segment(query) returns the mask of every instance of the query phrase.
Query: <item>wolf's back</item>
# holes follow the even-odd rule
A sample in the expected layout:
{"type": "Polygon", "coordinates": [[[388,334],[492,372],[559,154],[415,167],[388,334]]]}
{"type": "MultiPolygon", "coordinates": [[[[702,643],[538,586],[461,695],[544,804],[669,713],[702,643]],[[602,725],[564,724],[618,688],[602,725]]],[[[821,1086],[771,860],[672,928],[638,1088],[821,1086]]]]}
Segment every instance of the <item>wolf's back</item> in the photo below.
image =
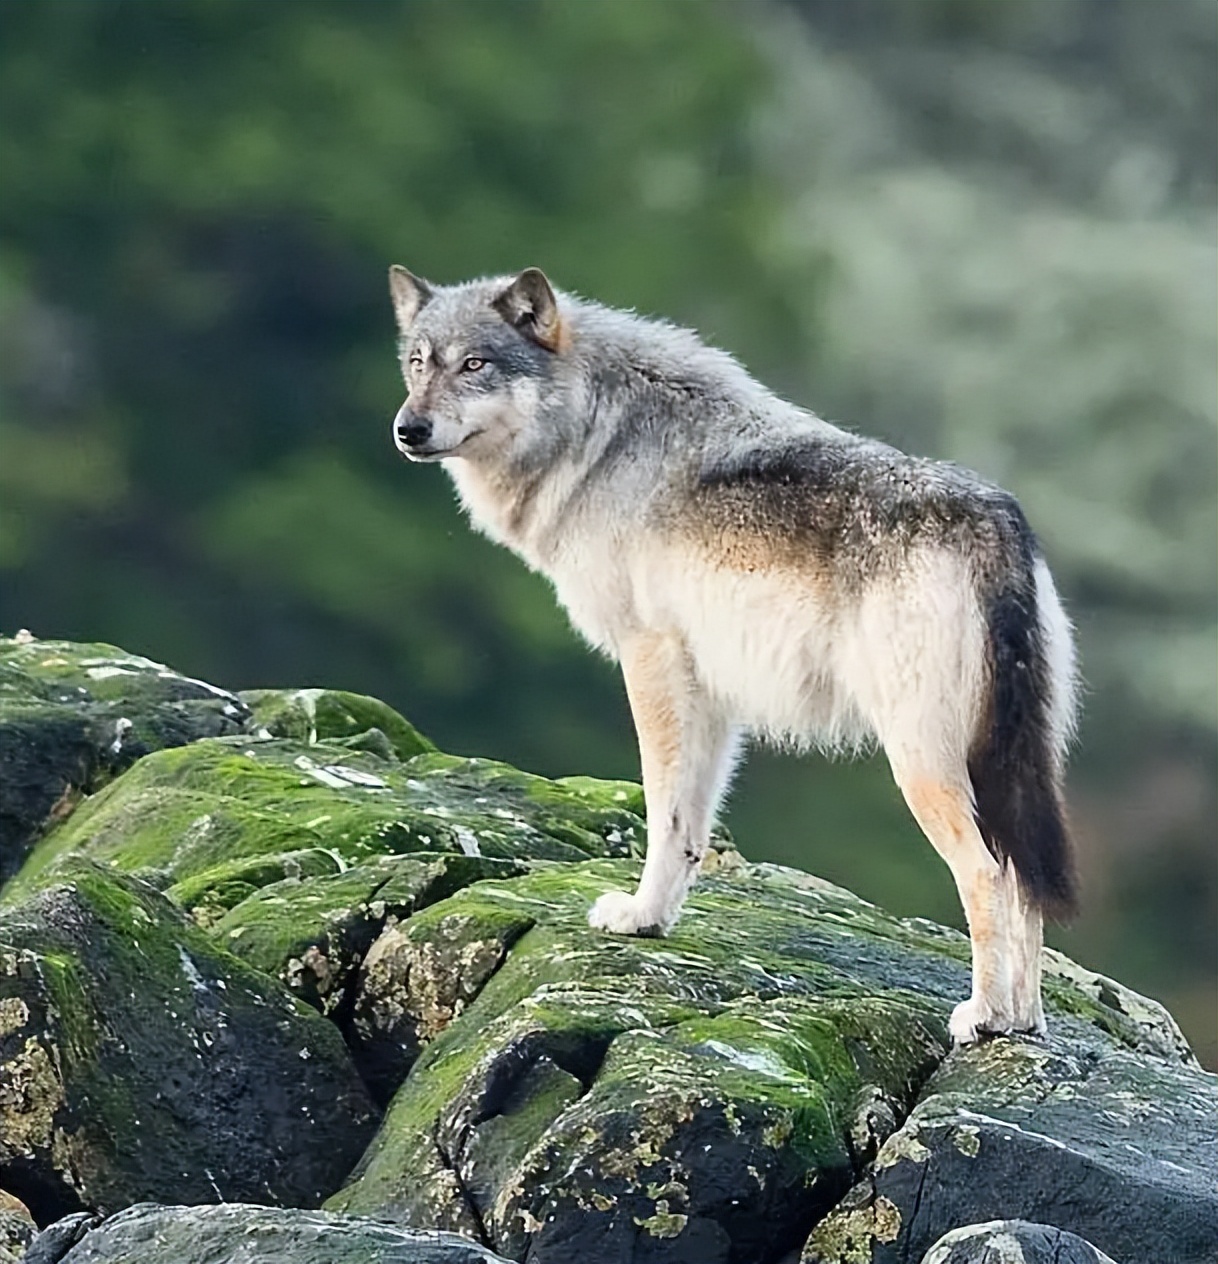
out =
{"type": "Polygon", "coordinates": [[[1047,568],[1029,531],[1022,543],[1017,570],[990,596],[986,611],[990,673],[988,703],[968,764],[979,828],[991,853],[1012,863],[1027,899],[1049,916],[1065,920],[1078,909],[1077,883],[1062,791],[1065,750],[1074,729],[1075,675],[1073,637],[1047,568]]]}

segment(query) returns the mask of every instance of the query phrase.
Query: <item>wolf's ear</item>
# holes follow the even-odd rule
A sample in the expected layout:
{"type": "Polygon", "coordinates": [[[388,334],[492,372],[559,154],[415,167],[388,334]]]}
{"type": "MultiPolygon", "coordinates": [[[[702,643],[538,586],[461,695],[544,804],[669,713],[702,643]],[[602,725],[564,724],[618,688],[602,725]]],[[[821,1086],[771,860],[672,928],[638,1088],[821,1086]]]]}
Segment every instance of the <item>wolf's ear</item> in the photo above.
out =
{"type": "Polygon", "coordinates": [[[554,291],[544,273],[539,268],[528,268],[521,272],[504,291],[492,301],[492,305],[506,321],[532,340],[551,351],[558,350],[562,341],[562,326],[554,291]]]}
{"type": "Polygon", "coordinates": [[[433,297],[433,291],[427,283],[404,267],[395,264],[389,268],[389,286],[396,317],[400,330],[404,333],[410,329],[418,313],[433,297]]]}

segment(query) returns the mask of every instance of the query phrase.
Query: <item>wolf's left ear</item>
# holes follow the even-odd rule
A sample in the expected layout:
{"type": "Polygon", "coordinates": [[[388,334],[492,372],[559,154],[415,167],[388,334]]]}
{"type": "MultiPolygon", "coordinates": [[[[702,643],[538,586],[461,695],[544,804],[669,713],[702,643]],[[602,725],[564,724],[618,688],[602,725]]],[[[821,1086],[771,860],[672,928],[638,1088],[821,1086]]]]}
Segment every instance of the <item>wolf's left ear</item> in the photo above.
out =
{"type": "Polygon", "coordinates": [[[537,268],[528,268],[521,272],[504,291],[492,301],[492,305],[506,321],[532,340],[550,351],[558,351],[562,338],[562,326],[554,290],[543,272],[537,268]]]}
{"type": "Polygon", "coordinates": [[[389,286],[395,313],[400,330],[404,333],[410,329],[419,311],[433,298],[433,292],[427,282],[416,276],[407,269],[395,264],[389,268],[389,286]]]}

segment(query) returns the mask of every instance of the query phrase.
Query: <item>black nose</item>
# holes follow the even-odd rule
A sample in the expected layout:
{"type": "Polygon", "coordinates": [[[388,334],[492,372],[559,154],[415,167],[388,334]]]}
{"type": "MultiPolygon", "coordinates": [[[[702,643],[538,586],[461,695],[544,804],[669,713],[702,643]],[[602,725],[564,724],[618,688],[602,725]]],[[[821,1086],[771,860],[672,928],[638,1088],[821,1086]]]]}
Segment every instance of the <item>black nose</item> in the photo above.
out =
{"type": "Polygon", "coordinates": [[[404,406],[397,415],[394,425],[395,434],[398,441],[408,447],[417,447],[427,442],[432,432],[432,422],[420,417],[404,406]]]}

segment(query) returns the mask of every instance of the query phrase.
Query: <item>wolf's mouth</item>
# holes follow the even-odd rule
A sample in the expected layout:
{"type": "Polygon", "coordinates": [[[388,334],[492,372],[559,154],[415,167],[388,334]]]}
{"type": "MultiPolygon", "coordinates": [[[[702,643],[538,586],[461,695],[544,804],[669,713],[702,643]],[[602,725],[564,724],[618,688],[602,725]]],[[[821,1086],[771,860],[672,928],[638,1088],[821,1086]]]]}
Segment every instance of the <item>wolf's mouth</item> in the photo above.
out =
{"type": "Polygon", "coordinates": [[[479,430],[472,432],[465,436],[454,445],[446,449],[422,449],[418,450],[398,448],[407,459],[417,463],[428,463],[454,456],[471,440],[483,432],[479,430]]]}

